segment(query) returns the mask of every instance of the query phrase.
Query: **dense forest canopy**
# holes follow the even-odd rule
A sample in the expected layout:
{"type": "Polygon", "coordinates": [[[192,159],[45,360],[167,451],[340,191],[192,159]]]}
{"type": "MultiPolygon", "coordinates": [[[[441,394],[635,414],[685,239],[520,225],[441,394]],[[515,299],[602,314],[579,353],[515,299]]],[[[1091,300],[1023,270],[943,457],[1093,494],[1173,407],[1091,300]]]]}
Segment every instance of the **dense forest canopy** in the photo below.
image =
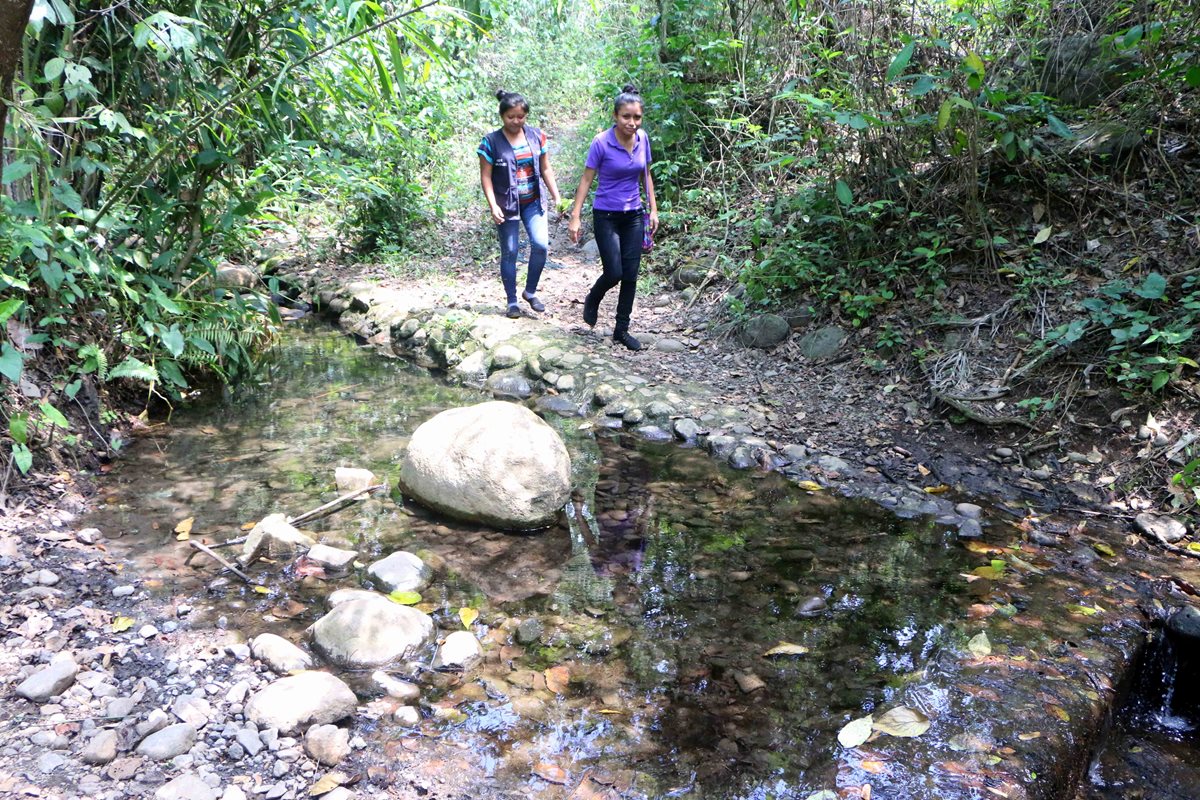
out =
{"type": "Polygon", "coordinates": [[[476,138],[495,124],[494,89],[522,90],[550,129],[604,125],[613,90],[629,80],[643,89],[667,236],[655,262],[676,267],[688,253],[705,252],[732,286],[725,308],[732,319],[788,304],[874,332],[879,358],[930,356],[910,335],[904,314],[987,312],[994,302],[1015,310],[1046,356],[1088,348],[1120,387],[1133,393],[1195,392],[1195,330],[1200,313],[1195,165],[1200,68],[1200,11],[1184,0],[1016,3],[1002,0],[662,0],[643,7],[603,0],[478,0],[453,3],[300,2],[84,3],[40,0],[3,4],[0,66],[12,66],[4,140],[0,321],[6,325],[0,357],[10,467],[30,468],[33,444],[53,436],[60,409],[121,378],[165,399],[182,395],[200,373],[232,380],[252,369],[254,352],[272,337],[277,316],[264,295],[241,287],[235,265],[258,263],[276,291],[260,245],[267,236],[289,230],[297,250],[335,252],[305,232],[330,231],[358,257],[444,257],[447,220],[479,215],[471,159],[476,138]]]}

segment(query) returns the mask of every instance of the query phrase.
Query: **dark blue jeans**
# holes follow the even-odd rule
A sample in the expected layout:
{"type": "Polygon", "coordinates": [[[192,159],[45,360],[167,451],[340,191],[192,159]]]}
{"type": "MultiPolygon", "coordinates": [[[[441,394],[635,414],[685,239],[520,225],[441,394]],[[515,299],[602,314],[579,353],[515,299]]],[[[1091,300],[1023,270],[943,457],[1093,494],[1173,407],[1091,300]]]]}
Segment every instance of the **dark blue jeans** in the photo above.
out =
{"type": "Polygon", "coordinates": [[[598,306],[607,291],[619,283],[620,287],[616,311],[615,333],[628,331],[636,292],[636,286],[642,253],[643,229],[643,213],[641,209],[627,211],[593,210],[593,225],[596,242],[604,270],[589,292],[588,303],[598,306]]]}
{"type": "Polygon", "coordinates": [[[548,244],[548,224],[539,199],[521,208],[519,219],[507,220],[496,227],[501,249],[500,270],[508,305],[517,304],[516,284],[519,229],[523,224],[528,235],[530,246],[530,254],[525,286],[525,292],[530,295],[536,294],[547,256],[548,244]]]}

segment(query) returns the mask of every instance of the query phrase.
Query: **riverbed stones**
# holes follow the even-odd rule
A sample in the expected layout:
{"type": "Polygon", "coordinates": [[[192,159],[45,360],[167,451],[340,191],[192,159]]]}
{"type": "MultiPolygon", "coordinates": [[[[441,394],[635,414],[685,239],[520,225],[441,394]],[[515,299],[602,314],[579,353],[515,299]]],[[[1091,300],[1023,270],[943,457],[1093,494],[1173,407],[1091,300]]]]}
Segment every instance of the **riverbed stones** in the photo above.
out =
{"type": "Polygon", "coordinates": [[[426,506],[456,518],[489,524],[505,530],[535,529],[551,524],[568,498],[570,490],[570,456],[561,438],[550,426],[526,408],[510,403],[494,401],[443,412],[416,428],[401,466],[400,482],[405,491],[426,506]]]}
{"type": "Polygon", "coordinates": [[[95,765],[102,765],[110,763],[116,758],[118,751],[118,735],[116,731],[111,729],[106,729],[99,732],[89,740],[79,756],[84,763],[95,765]]]}
{"type": "Polygon", "coordinates": [[[347,571],[358,556],[357,552],[338,548],[318,543],[311,548],[306,555],[308,560],[324,568],[327,572],[340,573],[347,571]]]}
{"type": "Polygon", "coordinates": [[[189,751],[195,742],[197,734],[197,728],[193,725],[186,723],[178,723],[166,727],[148,736],[139,743],[136,749],[136,753],[156,761],[166,761],[189,751]]]}
{"type": "Polygon", "coordinates": [[[329,724],[311,726],[304,736],[304,749],[307,754],[319,763],[325,766],[334,766],[341,762],[351,751],[348,730],[329,724]]]}
{"type": "Polygon", "coordinates": [[[523,359],[523,354],[517,347],[510,344],[502,344],[495,349],[492,354],[492,364],[495,369],[506,369],[520,364],[523,359]]]}
{"type": "Polygon", "coordinates": [[[1185,525],[1175,518],[1146,513],[1136,515],[1135,524],[1140,531],[1147,535],[1167,544],[1174,544],[1187,536],[1187,529],[1185,525]]]}
{"type": "Polygon", "coordinates": [[[825,326],[803,336],[797,343],[803,356],[812,361],[820,361],[830,359],[839,352],[846,340],[847,334],[839,326],[825,326]]]}
{"type": "Polygon", "coordinates": [[[293,643],[276,634],[263,633],[253,639],[250,645],[252,654],[277,673],[284,674],[294,671],[312,669],[313,661],[310,655],[293,643]]]}
{"type": "Polygon", "coordinates": [[[357,706],[357,700],[352,690],[342,681],[329,673],[310,671],[276,680],[250,698],[245,709],[245,717],[262,729],[275,729],[285,735],[292,735],[308,725],[334,723],[353,714],[357,706]]]}
{"type": "Polygon", "coordinates": [[[786,319],[776,314],[762,314],[749,319],[740,332],[738,338],[743,345],[750,348],[769,349],[779,345],[789,337],[791,328],[786,319]]]}
{"type": "Polygon", "coordinates": [[[397,551],[382,559],[371,564],[367,570],[368,574],[380,583],[386,592],[418,592],[428,584],[432,576],[432,571],[421,558],[412,553],[404,551],[397,551]]]}
{"type": "Polygon", "coordinates": [[[496,398],[506,398],[523,400],[529,398],[533,393],[532,385],[526,377],[516,370],[505,370],[496,372],[489,376],[484,386],[496,398]]]}
{"type": "Polygon", "coordinates": [[[375,686],[389,697],[394,698],[402,702],[412,702],[420,698],[421,691],[419,686],[411,682],[396,678],[383,671],[376,671],[371,674],[371,679],[375,686]]]}
{"type": "Polygon", "coordinates": [[[673,428],[676,437],[683,442],[695,442],[703,432],[700,426],[695,420],[687,418],[683,418],[674,421],[673,428]]]}
{"type": "Polygon", "coordinates": [[[243,545],[242,554],[238,560],[243,564],[248,564],[265,551],[273,557],[290,556],[300,552],[309,550],[315,543],[311,538],[288,523],[284,514],[276,513],[264,518],[253,527],[243,545]]]}
{"type": "Polygon", "coordinates": [[[1200,646],[1200,609],[1190,605],[1179,608],[1167,619],[1167,628],[1173,635],[1189,642],[1192,647],[1200,646]]]}
{"type": "Polygon", "coordinates": [[[335,483],[339,492],[346,493],[364,490],[369,487],[375,485],[378,481],[374,473],[368,469],[347,467],[336,467],[335,472],[335,483]]]}
{"type": "Polygon", "coordinates": [[[353,600],[363,599],[387,602],[393,602],[384,595],[370,590],[350,588],[344,588],[336,590],[326,597],[326,604],[331,608],[353,600]]]}
{"type": "Polygon", "coordinates": [[[454,631],[447,636],[438,650],[432,665],[433,669],[442,669],[446,668],[468,670],[475,666],[482,658],[482,650],[479,642],[473,634],[468,631],[454,631]]]}
{"type": "Polygon", "coordinates": [[[66,656],[57,659],[48,666],[32,674],[16,687],[16,694],[35,703],[43,703],[67,690],[74,682],[80,668],[71,657],[66,656]]]}
{"type": "Polygon", "coordinates": [[[356,599],[338,605],[310,627],[313,644],[329,661],[344,668],[358,669],[382,666],[394,661],[413,657],[433,639],[434,627],[429,616],[413,608],[386,601],[382,602],[369,599],[356,599]]]}
{"type": "Polygon", "coordinates": [[[979,520],[982,514],[982,508],[978,505],[964,502],[958,503],[955,507],[955,512],[966,519],[979,520]]]}
{"type": "Polygon", "coordinates": [[[160,787],[155,793],[155,800],[216,800],[221,796],[216,788],[210,786],[198,775],[191,773],[186,773],[177,777],[160,787]]]}

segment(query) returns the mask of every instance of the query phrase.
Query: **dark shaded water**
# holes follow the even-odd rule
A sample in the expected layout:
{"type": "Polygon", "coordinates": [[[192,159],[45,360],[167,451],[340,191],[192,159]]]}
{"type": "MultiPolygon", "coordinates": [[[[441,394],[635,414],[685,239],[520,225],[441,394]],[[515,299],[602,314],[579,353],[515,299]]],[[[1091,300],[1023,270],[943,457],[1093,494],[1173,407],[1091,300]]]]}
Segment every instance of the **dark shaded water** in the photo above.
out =
{"type": "MultiPolygon", "coordinates": [[[[442,746],[457,743],[475,779],[493,788],[479,796],[561,791],[533,775],[546,763],[563,769],[573,786],[584,775],[630,797],[804,798],[820,790],[874,784],[877,797],[983,797],[1002,780],[982,777],[1005,758],[1019,765],[1020,752],[1000,745],[1049,723],[993,712],[1004,686],[983,673],[995,664],[1018,671],[1071,636],[1081,642],[1103,628],[1103,620],[1063,614],[1063,603],[1080,602],[1076,588],[1042,575],[1037,549],[1027,549],[997,579],[968,581],[967,574],[1006,552],[968,552],[943,525],[894,519],[875,506],[797,490],[777,474],[734,473],[694,450],[650,445],[620,433],[594,430],[580,419],[552,419],[571,449],[578,497],[562,525],[534,535],[510,535],[440,519],[396,496],[371,498],[309,527],[322,542],[358,548],[364,563],[401,548],[420,552],[438,571],[421,604],[446,632],[460,627],[457,610],[467,605],[482,612],[473,629],[485,644],[487,661],[464,680],[428,673],[413,675],[428,685],[422,733],[442,746]],[[953,760],[943,773],[885,754],[878,744],[847,751],[835,737],[849,720],[899,705],[913,707],[934,720],[918,746],[953,760]],[[997,645],[996,657],[970,653],[966,642],[985,628],[997,645]],[[514,628],[530,619],[542,630],[537,642],[519,645],[514,628]],[[808,649],[805,655],[763,656],[781,641],[808,649]]],[[[226,624],[252,635],[268,629],[299,641],[302,629],[324,613],[323,595],[358,581],[297,576],[287,564],[260,564],[253,568],[267,595],[215,575],[212,565],[174,541],[173,527],[194,516],[193,536],[222,541],[271,512],[299,514],[335,496],[332,473],[337,466],[368,467],[393,483],[407,435],[443,408],[484,400],[478,393],[445,385],[326,330],[301,332],[280,351],[260,383],[224,405],[175,415],[170,426],[139,441],[106,484],[106,508],[90,522],[120,538],[147,578],[196,606],[191,624],[226,624]]],[[[1076,661],[1064,653],[1055,701],[1036,700],[1037,714],[1098,696],[1068,672],[1076,661]]],[[[373,736],[410,742],[406,731],[380,721],[373,736]]]]}

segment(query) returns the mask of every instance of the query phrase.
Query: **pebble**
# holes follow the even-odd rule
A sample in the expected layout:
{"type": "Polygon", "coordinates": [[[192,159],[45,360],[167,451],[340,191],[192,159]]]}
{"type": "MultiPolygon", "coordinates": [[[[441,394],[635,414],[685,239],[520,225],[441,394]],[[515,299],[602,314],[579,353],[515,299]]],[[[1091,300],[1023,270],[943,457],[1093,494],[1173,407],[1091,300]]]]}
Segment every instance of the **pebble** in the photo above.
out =
{"type": "Polygon", "coordinates": [[[249,726],[240,730],[235,736],[236,743],[242,747],[250,756],[255,756],[262,750],[265,744],[256,728],[249,726]]]}
{"type": "Polygon", "coordinates": [[[955,512],[961,516],[972,520],[976,520],[980,519],[982,512],[982,508],[978,505],[966,502],[955,505],[955,512]]]}
{"type": "Polygon", "coordinates": [[[48,752],[40,756],[37,762],[39,771],[48,774],[53,772],[61,767],[68,762],[67,758],[60,754],[55,752],[48,752]]]}
{"type": "Polygon", "coordinates": [[[165,761],[187,752],[195,742],[197,731],[195,727],[186,723],[179,723],[167,727],[148,736],[136,748],[137,753],[157,761],[165,761]]]}
{"type": "Polygon", "coordinates": [[[123,719],[131,713],[137,702],[136,698],[130,697],[117,697],[109,700],[105,707],[105,714],[106,718],[113,720],[123,719]]]}
{"type": "Polygon", "coordinates": [[[42,569],[29,573],[23,577],[22,582],[26,585],[52,586],[60,582],[60,577],[55,573],[46,569],[42,569]]]}
{"type": "Polygon", "coordinates": [[[76,534],[76,539],[85,544],[94,544],[101,541],[105,538],[100,530],[94,527],[90,527],[79,530],[76,534]]]}
{"type": "Polygon", "coordinates": [[[118,736],[115,730],[107,729],[101,731],[92,738],[85,747],[81,754],[81,760],[88,764],[97,765],[108,764],[116,758],[118,750],[118,736]]]}
{"type": "Polygon", "coordinates": [[[159,631],[153,624],[147,624],[138,629],[138,635],[144,639],[151,639],[158,635],[159,631]]]}
{"type": "Polygon", "coordinates": [[[957,534],[959,539],[980,539],[983,535],[983,531],[980,523],[977,519],[967,518],[960,523],[957,534]]]}
{"type": "Polygon", "coordinates": [[[325,766],[334,766],[341,762],[350,752],[349,733],[346,729],[333,725],[313,725],[306,733],[304,739],[304,749],[314,760],[325,766]]]}
{"type": "Polygon", "coordinates": [[[131,596],[136,591],[136,587],[132,585],[122,585],[113,588],[111,593],[113,597],[120,598],[131,596]]]}

